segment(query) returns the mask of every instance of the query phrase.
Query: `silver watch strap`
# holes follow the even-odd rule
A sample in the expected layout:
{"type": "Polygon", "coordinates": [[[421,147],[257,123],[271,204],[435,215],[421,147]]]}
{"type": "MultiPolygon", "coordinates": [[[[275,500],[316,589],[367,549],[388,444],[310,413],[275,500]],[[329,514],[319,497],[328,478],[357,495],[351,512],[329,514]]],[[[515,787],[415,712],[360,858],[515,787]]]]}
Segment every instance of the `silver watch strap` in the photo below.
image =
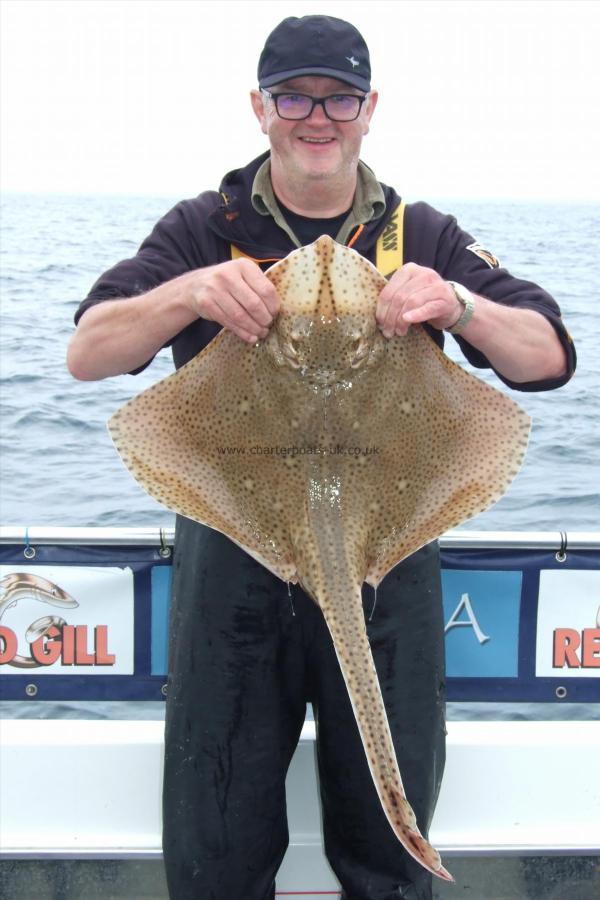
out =
{"type": "Polygon", "coordinates": [[[452,281],[448,282],[457,300],[463,308],[462,314],[454,325],[445,330],[454,335],[460,333],[472,318],[474,311],[474,303],[468,290],[452,281]]]}

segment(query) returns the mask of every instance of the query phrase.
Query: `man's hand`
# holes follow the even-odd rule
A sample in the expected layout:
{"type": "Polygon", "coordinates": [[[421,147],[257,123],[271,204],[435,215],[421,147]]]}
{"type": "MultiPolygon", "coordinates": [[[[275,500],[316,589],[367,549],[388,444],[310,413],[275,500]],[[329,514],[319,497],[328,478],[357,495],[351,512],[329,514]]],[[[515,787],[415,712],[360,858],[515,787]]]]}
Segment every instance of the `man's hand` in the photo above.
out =
{"type": "MultiPolygon", "coordinates": [[[[463,334],[470,344],[486,356],[492,366],[506,378],[515,383],[524,383],[564,377],[567,364],[565,351],[552,324],[542,314],[530,309],[512,308],[475,294],[476,300],[475,314],[465,327],[463,334]]],[[[463,308],[450,285],[435,271],[412,263],[408,263],[395,273],[381,292],[376,311],[376,319],[385,337],[402,336],[406,334],[411,324],[427,322],[439,330],[453,326],[461,316],[463,308]]]]}
{"type": "Polygon", "coordinates": [[[402,336],[406,334],[411,324],[427,322],[436,328],[442,330],[455,324],[461,316],[462,307],[449,284],[434,270],[412,263],[407,263],[396,271],[380,295],[376,311],[376,319],[385,337],[402,336]]]}
{"type": "Polygon", "coordinates": [[[238,259],[194,271],[188,275],[189,304],[192,312],[198,317],[217,322],[243,340],[252,343],[267,336],[269,328],[279,311],[280,300],[274,286],[255,263],[246,259],[238,259]]]}
{"type": "Polygon", "coordinates": [[[94,380],[133,371],[146,363],[169,341],[199,317],[217,322],[247,342],[254,343],[267,335],[268,329],[279,310],[280,300],[274,287],[255,263],[244,258],[185,273],[143,294],[124,299],[109,300],[90,307],[85,311],[69,344],[68,367],[73,376],[82,380],[94,380]]]}

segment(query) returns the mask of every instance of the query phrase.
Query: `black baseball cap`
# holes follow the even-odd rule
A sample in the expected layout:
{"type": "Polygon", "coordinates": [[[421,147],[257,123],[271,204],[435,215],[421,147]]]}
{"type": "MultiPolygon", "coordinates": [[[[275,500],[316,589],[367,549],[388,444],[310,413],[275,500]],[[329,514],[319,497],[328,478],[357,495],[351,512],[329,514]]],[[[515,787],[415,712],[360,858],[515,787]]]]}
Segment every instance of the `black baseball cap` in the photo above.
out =
{"type": "Polygon", "coordinates": [[[306,75],[320,75],[334,78],[366,92],[370,90],[371,71],[368,47],[358,30],[348,22],[329,16],[313,15],[299,18],[295,17],[285,18],[268,36],[258,64],[258,79],[260,88],[267,88],[291,78],[306,75]]]}

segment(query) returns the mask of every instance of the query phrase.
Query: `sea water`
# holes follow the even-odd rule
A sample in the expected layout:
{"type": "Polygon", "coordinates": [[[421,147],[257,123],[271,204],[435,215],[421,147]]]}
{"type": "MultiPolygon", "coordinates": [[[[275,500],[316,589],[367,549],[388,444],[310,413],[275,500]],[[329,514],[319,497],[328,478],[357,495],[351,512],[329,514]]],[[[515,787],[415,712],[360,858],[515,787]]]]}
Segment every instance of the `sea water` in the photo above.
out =
{"type": "MultiPolygon", "coordinates": [[[[0,366],[1,464],[2,487],[0,521],[5,526],[167,526],[175,517],[143,492],[122,465],[107,434],[106,420],[129,398],[173,370],[169,351],[163,351],[149,368],[137,377],[126,375],[94,383],[75,382],[66,370],[65,355],[76,309],[100,274],[120,259],[132,256],[157,219],[173,205],[174,199],[145,197],[6,195],[1,205],[2,353],[0,366]]],[[[539,283],[557,299],[577,348],[580,363],[575,378],[561,390],[536,394],[515,392],[503,386],[492,372],[476,373],[518,400],[533,418],[532,436],[524,467],[506,495],[495,507],[463,526],[483,530],[597,530],[600,523],[600,318],[598,314],[600,285],[600,206],[521,205],[496,202],[465,204],[436,203],[437,207],[456,215],[461,225],[494,253],[513,274],[539,283]]],[[[447,337],[447,353],[468,367],[453,339],[447,337]]]]}

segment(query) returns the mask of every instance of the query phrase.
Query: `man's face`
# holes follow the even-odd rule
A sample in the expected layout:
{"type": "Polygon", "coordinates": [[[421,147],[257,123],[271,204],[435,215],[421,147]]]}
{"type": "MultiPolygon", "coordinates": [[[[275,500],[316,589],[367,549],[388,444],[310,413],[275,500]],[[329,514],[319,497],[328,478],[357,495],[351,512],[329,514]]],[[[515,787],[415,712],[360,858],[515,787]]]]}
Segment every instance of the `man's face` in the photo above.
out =
{"type": "MultiPolygon", "coordinates": [[[[332,177],[346,172],[355,173],[363,136],[368,133],[370,120],[377,101],[377,93],[371,92],[361,108],[358,118],[350,122],[336,122],[327,118],[322,106],[315,106],[311,114],[307,119],[296,121],[283,119],[278,116],[273,99],[266,98],[258,91],[252,91],[252,105],[263,132],[269,137],[273,162],[281,173],[317,180],[332,177]]],[[[269,89],[272,93],[297,92],[319,98],[338,93],[364,96],[364,93],[338,80],[317,76],[303,76],[286,81],[269,89]]]]}

